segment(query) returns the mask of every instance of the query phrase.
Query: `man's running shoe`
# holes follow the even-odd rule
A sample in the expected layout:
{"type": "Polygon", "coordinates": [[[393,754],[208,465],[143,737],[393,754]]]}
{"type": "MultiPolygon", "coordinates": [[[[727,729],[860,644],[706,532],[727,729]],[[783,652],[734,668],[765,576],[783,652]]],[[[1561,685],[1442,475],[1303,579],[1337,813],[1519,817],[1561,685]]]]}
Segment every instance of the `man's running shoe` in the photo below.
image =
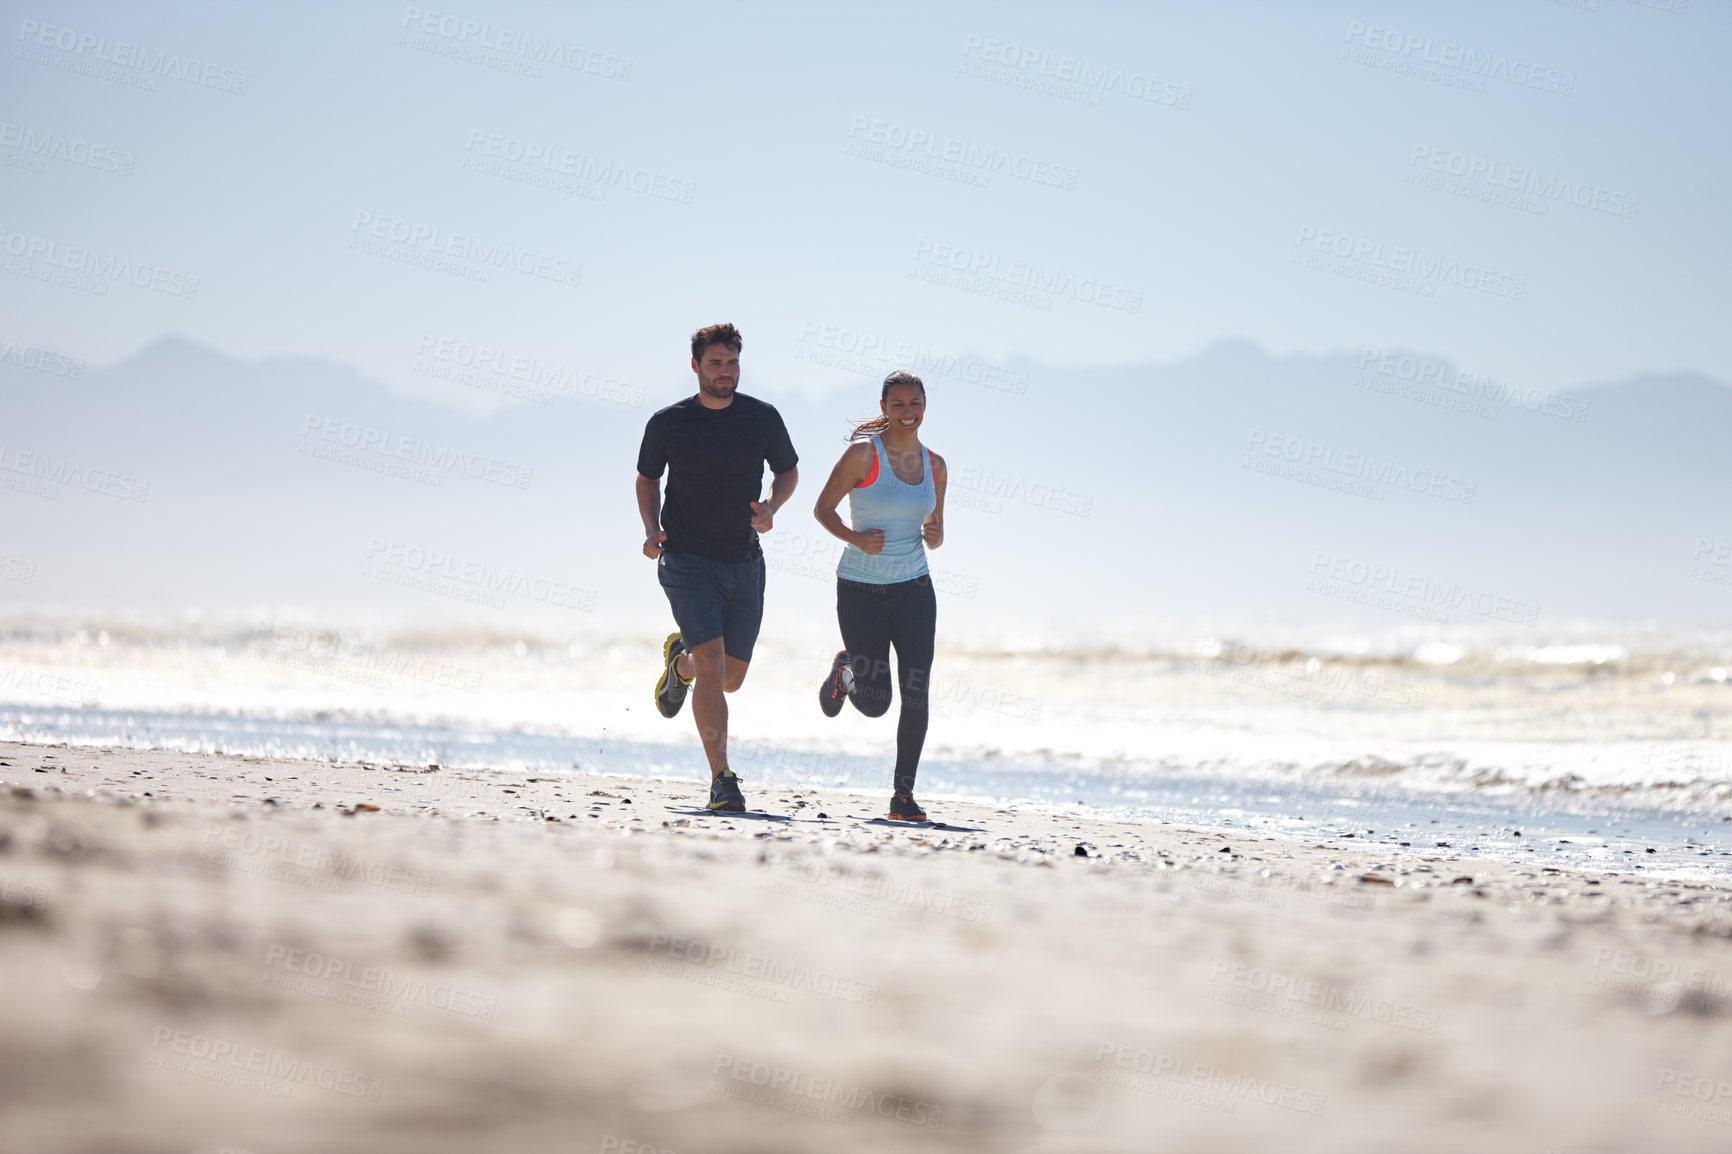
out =
{"type": "Polygon", "coordinates": [[[853,687],[853,675],[848,654],[845,650],[836,654],[831,672],[820,688],[820,706],[827,717],[837,717],[853,687]]]}
{"type": "Polygon", "coordinates": [[[727,812],[744,812],[746,808],[738,777],[730,770],[726,770],[712,779],[710,798],[706,808],[712,811],[727,812]]]}
{"type": "Polygon", "coordinates": [[[680,677],[677,671],[677,659],[687,652],[680,633],[669,634],[664,644],[664,670],[655,690],[655,701],[659,712],[666,718],[673,718],[680,710],[687,695],[691,680],[680,677]]]}
{"type": "Polygon", "coordinates": [[[928,820],[927,816],[910,795],[895,794],[892,799],[888,815],[888,820],[915,822],[924,822],[928,820]]]}

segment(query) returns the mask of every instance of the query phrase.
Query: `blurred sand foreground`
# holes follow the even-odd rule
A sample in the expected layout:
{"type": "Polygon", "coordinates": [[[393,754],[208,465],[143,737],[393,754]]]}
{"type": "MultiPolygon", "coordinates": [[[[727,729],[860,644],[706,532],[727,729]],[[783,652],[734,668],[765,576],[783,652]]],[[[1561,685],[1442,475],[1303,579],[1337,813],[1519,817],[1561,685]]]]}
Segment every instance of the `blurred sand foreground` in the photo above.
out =
{"type": "Polygon", "coordinates": [[[873,824],[885,798],[746,786],[751,815],[707,816],[695,781],[545,776],[0,744],[0,1148],[8,1152],[398,1152],[1191,1151],[1724,1151],[1732,1144],[1732,886],[1407,857],[1387,860],[1299,842],[930,803],[941,829],[873,824]]]}

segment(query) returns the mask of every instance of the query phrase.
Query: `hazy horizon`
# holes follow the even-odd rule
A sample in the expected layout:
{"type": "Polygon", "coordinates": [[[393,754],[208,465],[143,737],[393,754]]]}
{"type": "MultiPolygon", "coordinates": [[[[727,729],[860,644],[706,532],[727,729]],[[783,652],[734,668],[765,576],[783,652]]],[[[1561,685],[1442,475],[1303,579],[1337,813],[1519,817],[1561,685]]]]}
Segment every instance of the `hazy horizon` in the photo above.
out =
{"type": "MultiPolygon", "coordinates": [[[[948,619],[960,627],[1099,639],[1118,627],[1143,645],[1212,628],[1319,640],[1334,630],[1413,645],[1440,638],[1527,643],[1619,629],[1728,627],[1713,457],[1689,452],[1732,415],[1732,391],[1700,374],[1658,374],[1561,393],[1521,390],[1439,359],[1396,352],[1277,357],[1239,340],[1182,361],[1099,370],[1060,369],[1021,359],[987,372],[970,356],[925,364],[932,394],[926,438],[953,461],[950,542],[933,556],[948,619]],[[1125,466],[1146,449],[1143,486],[1123,485],[1125,466]],[[1128,540],[1117,529],[1141,516],[1161,532],[1128,540]],[[1075,560],[1096,566],[1087,587],[1077,586],[1075,560]],[[1256,475],[1296,464],[1306,475],[1256,475]]],[[[7,581],[12,611],[291,616],[562,631],[654,630],[666,613],[638,546],[628,478],[643,419],[692,388],[672,372],[651,387],[587,396],[579,375],[547,382],[545,399],[477,415],[436,396],[409,397],[351,368],[308,357],[239,362],[182,338],[162,338],[118,366],[86,368],[75,390],[0,357],[0,380],[12,387],[15,421],[5,439],[9,488],[62,478],[52,498],[16,490],[12,558],[32,561],[30,581],[7,581]],[[456,453],[495,463],[491,479],[425,469],[379,476],[406,444],[412,457],[456,453]],[[134,576],[118,586],[104,577],[105,539],[125,526],[134,576]],[[79,491],[64,478],[99,467],[118,479],[115,492],[79,491]],[[558,584],[563,592],[496,594],[519,577],[558,584]],[[357,448],[369,429],[383,439],[347,462],[308,456],[357,448]]],[[[763,540],[772,571],[769,633],[827,629],[836,546],[810,518],[810,503],[851,419],[867,410],[874,383],[847,370],[766,355],[765,370],[747,353],[741,386],[781,407],[802,457],[802,488],[763,540]],[[825,387],[798,389],[776,382],[796,372],[825,387]]],[[[499,367],[477,370],[467,394],[514,379],[499,367]]]]}

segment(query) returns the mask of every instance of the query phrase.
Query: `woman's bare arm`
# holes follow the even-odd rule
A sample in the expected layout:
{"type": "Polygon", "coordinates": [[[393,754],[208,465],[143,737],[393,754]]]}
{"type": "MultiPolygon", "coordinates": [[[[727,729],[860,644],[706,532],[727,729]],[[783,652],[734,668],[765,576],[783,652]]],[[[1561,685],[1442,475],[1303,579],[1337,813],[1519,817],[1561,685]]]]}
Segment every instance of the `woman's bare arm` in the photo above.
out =
{"type": "Polygon", "coordinates": [[[931,459],[936,502],[934,510],[924,521],[922,527],[922,536],[927,548],[936,548],[942,546],[944,539],[944,506],[947,483],[947,466],[943,458],[934,452],[931,459]]]}
{"type": "Polygon", "coordinates": [[[856,442],[848,447],[838,461],[820,494],[814,508],[814,517],[829,533],[871,555],[879,554],[883,545],[883,530],[867,529],[857,533],[847,526],[836,509],[847,493],[865,479],[876,454],[871,442],[856,442]]]}

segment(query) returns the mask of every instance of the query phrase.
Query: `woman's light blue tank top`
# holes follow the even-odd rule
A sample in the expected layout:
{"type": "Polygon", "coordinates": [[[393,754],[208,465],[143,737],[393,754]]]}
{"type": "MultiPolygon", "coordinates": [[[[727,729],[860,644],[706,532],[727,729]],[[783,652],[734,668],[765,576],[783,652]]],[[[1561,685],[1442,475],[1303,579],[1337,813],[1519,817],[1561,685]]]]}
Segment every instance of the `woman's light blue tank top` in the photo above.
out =
{"type": "Polygon", "coordinates": [[[837,568],[837,577],[870,584],[890,584],[906,581],[928,573],[922,535],[922,523],[937,507],[930,451],[922,447],[923,478],[919,484],[908,484],[895,475],[879,436],[870,436],[876,459],[866,481],[849,492],[851,526],[856,532],[874,528],[884,530],[884,545],[879,555],[869,555],[851,544],[846,546],[837,568]]]}

